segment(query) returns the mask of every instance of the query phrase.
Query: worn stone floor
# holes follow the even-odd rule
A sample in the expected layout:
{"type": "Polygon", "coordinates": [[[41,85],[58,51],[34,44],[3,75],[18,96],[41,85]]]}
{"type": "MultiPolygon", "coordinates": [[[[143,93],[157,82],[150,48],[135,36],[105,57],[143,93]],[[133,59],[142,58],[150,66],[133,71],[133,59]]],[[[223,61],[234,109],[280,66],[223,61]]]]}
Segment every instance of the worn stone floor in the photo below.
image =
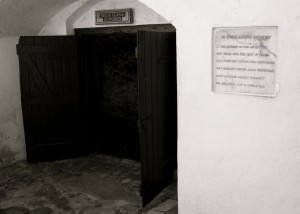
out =
{"type": "Polygon", "coordinates": [[[172,184],[163,191],[148,205],[144,208],[142,208],[139,192],[140,180],[140,163],[135,161],[115,157],[101,154],[95,154],[84,157],[58,161],[33,164],[29,164],[25,161],[16,163],[12,165],[0,168],[0,214],[135,214],[144,213],[151,214],[160,213],[173,214],[177,213],[177,187],[176,182],[172,184]]]}

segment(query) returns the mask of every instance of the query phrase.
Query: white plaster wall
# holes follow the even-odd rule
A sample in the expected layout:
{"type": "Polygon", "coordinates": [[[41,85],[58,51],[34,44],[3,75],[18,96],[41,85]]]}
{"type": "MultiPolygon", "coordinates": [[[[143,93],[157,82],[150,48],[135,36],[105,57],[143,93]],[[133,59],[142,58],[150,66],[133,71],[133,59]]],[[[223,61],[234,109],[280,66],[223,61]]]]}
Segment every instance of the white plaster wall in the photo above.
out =
{"type": "MultiPolygon", "coordinates": [[[[95,10],[108,10],[115,9],[132,8],[134,14],[133,18],[134,18],[132,25],[159,24],[165,24],[170,22],[168,21],[157,13],[152,10],[142,3],[136,0],[124,0],[120,1],[114,0],[79,0],[58,13],[49,20],[43,27],[40,31],[38,35],[73,35],[75,27],[76,28],[107,27],[113,25],[95,25],[95,10]]],[[[116,24],[112,26],[121,26],[125,24],[118,25],[116,24]]]]}
{"type": "MultiPolygon", "coordinates": [[[[39,36],[50,35],[66,35],[67,33],[67,28],[66,24],[67,22],[66,20],[79,9],[83,7],[85,5],[89,5],[93,2],[95,2],[95,0],[78,0],[62,10],[50,19],[42,28],[38,34],[39,36]]],[[[100,1],[99,0],[96,2],[98,3],[100,1]]]]}
{"type": "Polygon", "coordinates": [[[19,67],[18,58],[16,52],[16,45],[18,42],[19,37],[2,37],[0,40],[0,109],[0,165],[7,164],[16,161],[24,159],[26,158],[23,124],[22,116],[21,103],[20,91],[19,72],[19,67]]]}
{"type": "MultiPolygon", "coordinates": [[[[80,18],[78,15],[77,19],[69,22],[67,22],[67,28],[71,34],[72,30],[76,28],[100,27],[104,27],[108,25],[95,25],[95,11],[100,10],[107,10],[127,8],[132,8],[133,12],[133,25],[157,24],[165,24],[170,22],[140,2],[136,0],[125,0],[121,1],[113,0],[107,0],[102,2],[90,8],[86,11],[81,11],[80,18]]],[[[121,26],[119,25],[113,25],[116,26],[121,26]]]]}
{"type": "Polygon", "coordinates": [[[191,0],[187,1],[179,0],[175,2],[169,0],[159,3],[153,0],[143,0],[145,4],[172,21],[177,30],[178,72],[178,81],[179,147],[178,151],[179,167],[179,213],[186,214],[300,214],[300,71],[300,22],[299,1],[289,0],[227,0],[223,1],[215,0],[205,1],[191,0]],[[236,95],[216,94],[211,91],[211,48],[212,28],[218,26],[279,26],[278,53],[278,73],[280,88],[277,98],[266,98],[236,95]]]}
{"type": "MultiPolygon", "coordinates": [[[[300,4],[297,0],[212,0],[208,1],[190,0],[166,0],[162,1],[150,0],[142,0],[143,3],[173,23],[177,30],[178,96],[178,113],[179,125],[178,129],[179,191],[179,214],[296,214],[300,213],[300,77],[300,14],[299,10],[300,4]],[[280,90],[276,98],[268,98],[212,93],[211,88],[211,48],[212,28],[218,26],[278,26],[278,73],[280,90]]],[[[1,70],[0,85],[0,118],[6,118],[13,110],[12,106],[16,107],[19,98],[10,99],[19,96],[16,75],[17,67],[15,49],[12,44],[12,39],[16,44],[16,39],[8,38],[7,41],[0,39],[0,54],[1,70]],[[15,61],[10,66],[10,61],[15,61]]],[[[91,27],[88,10],[81,10],[74,16],[70,15],[67,19],[79,27],[91,27]]],[[[22,135],[22,130],[13,125],[14,120],[10,118],[1,123],[1,129],[9,129],[7,136],[22,135]]],[[[124,2],[119,1],[119,5],[113,4],[116,8],[124,2]]],[[[13,141],[6,139],[5,144],[13,141]]],[[[17,143],[12,148],[18,147],[17,143]]]]}
{"type": "Polygon", "coordinates": [[[72,3],[78,1],[88,1],[86,0],[0,0],[0,36],[8,37],[8,36],[31,35],[36,35],[45,24],[48,20],[60,11],[72,3]]]}

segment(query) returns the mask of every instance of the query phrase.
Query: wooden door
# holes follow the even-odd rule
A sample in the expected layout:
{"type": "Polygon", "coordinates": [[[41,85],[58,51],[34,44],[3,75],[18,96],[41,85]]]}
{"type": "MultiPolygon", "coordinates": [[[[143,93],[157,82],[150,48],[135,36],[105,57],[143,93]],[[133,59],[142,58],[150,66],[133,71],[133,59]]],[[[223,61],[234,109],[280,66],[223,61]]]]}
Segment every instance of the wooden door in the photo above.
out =
{"type": "Polygon", "coordinates": [[[141,157],[142,179],[141,191],[143,199],[144,206],[154,198],[168,184],[173,180],[173,172],[176,166],[177,149],[177,115],[176,60],[176,36],[175,32],[170,33],[154,32],[138,32],[138,78],[139,82],[140,134],[141,157]]]}
{"type": "Polygon", "coordinates": [[[84,138],[84,122],[82,116],[82,110],[79,97],[80,90],[77,54],[77,39],[72,36],[28,36],[26,37],[21,37],[17,46],[17,52],[19,56],[22,105],[27,154],[27,158],[29,162],[51,160],[78,156],[85,152],[84,138]]]}

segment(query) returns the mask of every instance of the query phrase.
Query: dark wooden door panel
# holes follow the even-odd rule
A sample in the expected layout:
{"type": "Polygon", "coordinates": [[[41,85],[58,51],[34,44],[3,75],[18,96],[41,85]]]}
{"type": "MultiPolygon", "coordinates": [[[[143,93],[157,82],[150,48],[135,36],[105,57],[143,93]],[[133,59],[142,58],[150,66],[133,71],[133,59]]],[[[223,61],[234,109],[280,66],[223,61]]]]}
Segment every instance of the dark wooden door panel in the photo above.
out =
{"type": "Polygon", "coordinates": [[[77,156],[81,154],[85,151],[84,138],[84,132],[82,112],[82,105],[80,101],[80,88],[78,64],[77,53],[77,38],[70,36],[61,36],[45,37],[31,36],[29,37],[20,37],[19,43],[17,47],[19,58],[20,67],[21,91],[22,104],[26,143],[28,161],[40,161],[58,159],[77,156]]]}
{"type": "Polygon", "coordinates": [[[173,171],[176,166],[177,130],[177,115],[176,60],[176,33],[148,32],[138,32],[138,58],[139,90],[140,124],[141,157],[142,175],[142,188],[143,204],[145,205],[153,199],[168,183],[172,181],[173,175],[173,171]]]}

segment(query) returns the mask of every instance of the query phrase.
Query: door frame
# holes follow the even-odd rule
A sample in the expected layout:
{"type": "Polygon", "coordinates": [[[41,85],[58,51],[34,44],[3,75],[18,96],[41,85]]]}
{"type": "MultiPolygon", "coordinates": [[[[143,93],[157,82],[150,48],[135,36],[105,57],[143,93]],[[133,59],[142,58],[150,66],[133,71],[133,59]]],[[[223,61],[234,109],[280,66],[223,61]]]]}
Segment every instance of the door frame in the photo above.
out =
{"type": "MultiPolygon", "coordinates": [[[[152,25],[148,25],[130,26],[124,26],[108,27],[88,28],[84,28],[74,29],[75,33],[75,36],[79,36],[92,35],[94,36],[98,34],[113,34],[122,33],[120,34],[129,33],[136,33],[136,35],[138,35],[138,31],[145,31],[166,32],[176,32],[176,28],[173,25],[169,24],[156,24],[152,25]]],[[[176,165],[178,163],[178,159],[177,150],[176,148],[176,165]]],[[[176,133],[176,146],[177,148],[177,144],[178,138],[177,137],[178,133],[176,133]]],[[[84,65],[80,65],[80,69],[84,69],[84,65]]],[[[143,206],[147,205],[146,204],[143,199],[143,206]]],[[[141,195],[143,198],[142,187],[141,189],[141,195]]],[[[177,91],[176,93],[176,100],[177,98],[177,91]]],[[[82,53],[79,53],[79,58],[81,54],[82,53]]],[[[178,112],[177,107],[176,110],[178,112]]],[[[138,48],[138,43],[137,46],[138,48]]],[[[137,59],[138,61],[138,56],[137,59]]],[[[141,156],[141,151],[140,154],[141,156]]]]}
{"type": "Polygon", "coordinates": [[[152,25],[146,25],[128,26],[124,26],[108,27],[88,28],[78,28],[74,29],[75,33],[75,36],[85,35],[92,34],[92,35],[108,33],[137,33],[137,31],[150,31],[169,32],[176,32],[176,28],[171,24],[154,24],[152,25]]]}

